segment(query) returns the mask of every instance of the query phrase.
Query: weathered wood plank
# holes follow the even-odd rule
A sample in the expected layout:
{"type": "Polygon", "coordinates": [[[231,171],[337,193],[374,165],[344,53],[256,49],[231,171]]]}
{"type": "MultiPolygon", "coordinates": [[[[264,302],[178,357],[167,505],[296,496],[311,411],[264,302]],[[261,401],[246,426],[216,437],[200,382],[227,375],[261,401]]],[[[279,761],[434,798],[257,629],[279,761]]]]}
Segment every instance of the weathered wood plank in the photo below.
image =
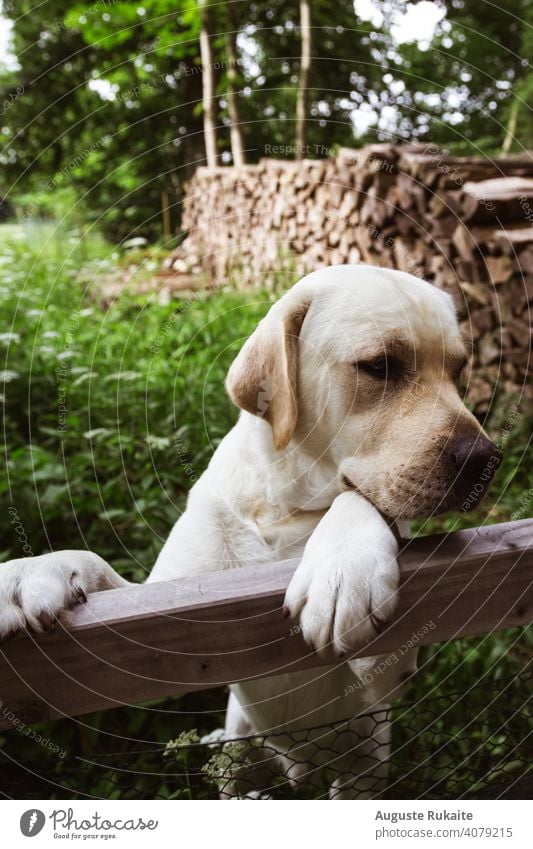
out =
{"type": "MultiPolygon", "coordinates": [[[[135,586],[93,595],[85,606],[76,611],[70,631],[62,629],[37,640],[31,637],[5,644],[0,652],[0,727],[10,728],[9,712],[26,722],[75,715],[174,694],[331,663],[333,658],[319,659],[306,648],[295,623],[284,619],[281,610],[284,593],[296,564],[289,562],[209,574],[178,581],[135,586]]],[[[418,630],[430,624],[432,629],[419,642],[437,642],[530,622],[533,618],[533,519],[419,539],[406,543],[400,557],[402,579],[401,600],[396,620],[376,639],[356,653],[360,656],[386,653],[401,646],[418,630]]]]}

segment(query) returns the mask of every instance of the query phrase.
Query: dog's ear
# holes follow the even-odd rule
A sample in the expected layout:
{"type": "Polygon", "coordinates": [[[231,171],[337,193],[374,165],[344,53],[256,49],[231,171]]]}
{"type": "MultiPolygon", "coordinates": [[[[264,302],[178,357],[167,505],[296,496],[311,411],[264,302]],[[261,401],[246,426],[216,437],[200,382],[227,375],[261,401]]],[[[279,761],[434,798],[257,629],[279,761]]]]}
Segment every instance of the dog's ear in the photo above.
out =
{"type": "Polygon", "coordinates": [[[226,382],[226,388],[231,398],[237,406],[269,422],[272,428],[274,445],[277,450],[285,447],[292,437],[297,420],[298,340],[301,327],[309,306],[309,299],[301,294],[291,291],[276,303],[246,342],[229,370],[226,382]]]}

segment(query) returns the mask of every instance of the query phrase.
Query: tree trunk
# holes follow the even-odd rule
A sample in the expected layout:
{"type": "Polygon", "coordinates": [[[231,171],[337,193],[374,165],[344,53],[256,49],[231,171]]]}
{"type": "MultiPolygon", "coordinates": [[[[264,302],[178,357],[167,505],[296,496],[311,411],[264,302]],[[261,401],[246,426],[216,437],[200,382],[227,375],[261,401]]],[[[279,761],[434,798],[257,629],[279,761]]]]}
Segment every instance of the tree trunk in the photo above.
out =
{"type": "Polygon", "coordinates": [[[215,98],[215,87],[214,66],[211,37],[211,15],[205,4],[207,0],[199,0],[201,24],[200,31],[200,48],[202,67],[203,122],[204,126],[204,135],[207,163],[208,167],[215,167],[217,163],[216,103],[215,98]]]}
{"type": "Polygon", "coordinates": [[[502,146],[502,153],[507,155],[510,151],[515,138],[518,115],[518,107],[519,103],[518,99],[515,99],[511,106],[508,123],[506,129],[506,131],[502,146]]]}
{"type": "Polygon", "coordinates": [[[244,142],[239,100],[237,92],[238,69],[237,46],[237,33],[238,27],[235,16],[233,3],[229,3],[226,8],[228,30],[225,37],[228,66],[227,76],[228,82],[228,109],[230,120],[230,137],[233,165],[238,166],[245,164],[244,142]]]}
{"type": "MultiPolygon", "coordinates": [[[[197,115],[193,110],[188,121],[189,132],[182,137],[183,163],[183,171],[178,182],[181,186],[182,180],[187,181],[191,178],[198,166],[205,163],[206,152],[203,128],[203,114],[197,115]]],[[[202,99],[203,89],[202,73],[193,73],[184,77],[184,103],[197,103],[202,99]]]]}
{"type": "Polygon", "coordinates": [[[310,0],[300,0],[301,56],[296,109],[296,159],[303,159],[306,154],[308,119],[309,91],[309,85],[311,73],[311,61],[312,41],[310,0]]]}

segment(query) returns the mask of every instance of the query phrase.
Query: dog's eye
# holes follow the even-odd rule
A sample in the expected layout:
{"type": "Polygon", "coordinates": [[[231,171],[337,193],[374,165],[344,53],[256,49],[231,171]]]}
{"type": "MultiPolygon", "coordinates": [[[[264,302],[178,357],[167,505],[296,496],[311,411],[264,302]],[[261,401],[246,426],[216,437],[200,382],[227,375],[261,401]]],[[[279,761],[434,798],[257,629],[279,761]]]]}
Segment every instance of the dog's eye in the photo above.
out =
{"type": "Polygon", "coordinates": [[[372,360],[366,361],[359,361],[354,364],[357,370],[361,371],[376,379],[383,380],[396,380],[401,377],[402,371],[401,363],[396,359],[389,357],[383,357],[372,360]]]}

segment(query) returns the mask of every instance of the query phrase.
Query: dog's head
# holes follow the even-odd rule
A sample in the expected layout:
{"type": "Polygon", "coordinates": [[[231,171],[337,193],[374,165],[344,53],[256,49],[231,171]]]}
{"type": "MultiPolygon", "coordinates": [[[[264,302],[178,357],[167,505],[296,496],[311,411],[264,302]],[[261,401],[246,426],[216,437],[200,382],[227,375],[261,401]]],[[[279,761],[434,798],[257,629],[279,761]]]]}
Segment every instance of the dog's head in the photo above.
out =
{"type": "Polygon", "coordinates": [[[406,273],[362,265],[329,267],[306,276],[276,303],[246,343],[231,367],[227,381],[228,393],[239,407],[266,420],[271,426],[274,445],[280,451],[297,445],[315,460],[330,461],[337,470],[340,487],[357,489],[387,517],[411,519],[462,507],[469,510],[481,500],[500,461],[500,453],[462,401],[456,384],[468,359],[451,298],[428,283],[406,273]]]}

